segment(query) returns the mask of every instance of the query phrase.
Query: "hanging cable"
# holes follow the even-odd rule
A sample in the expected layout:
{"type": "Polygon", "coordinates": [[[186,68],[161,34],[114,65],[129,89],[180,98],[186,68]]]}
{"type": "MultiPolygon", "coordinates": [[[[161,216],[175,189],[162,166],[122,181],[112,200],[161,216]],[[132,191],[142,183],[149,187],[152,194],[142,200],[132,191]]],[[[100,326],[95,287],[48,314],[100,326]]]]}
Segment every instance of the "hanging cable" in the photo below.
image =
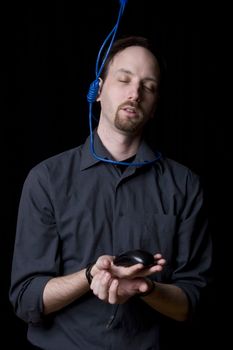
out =
{"type": "Polygon", "coordinates": [[[155,162],[161,158],[161,155],[158,151],[154,160],[150,161],[138,162],[133,162],[115,161],[110,159],[104,158],[96,154],[94,147],[94,143],[93,128],[92,121],[93,117],[92,110],[93,103],[95,102],[98,95],[99,89],[99,79],[109,53],[113,44],[119,25],[122,16],[124,11],[127,0],[120,0],[120,7],[116,23],[115,25],[104,41],[99,51],[96,62],[95,73],[96,77],[94,81],[90,85],[89,90],[87,96],[87,100],[89,104],[89,118],[90,140],[90,149],[93,156],[96,159],[104,162],[117,165],[136,166],[141,166],[150,164],[155,162]],[[101,54],[105,47],[110,40],[109,46],[106,52],[101,64],[100,63],[101,54]]]}

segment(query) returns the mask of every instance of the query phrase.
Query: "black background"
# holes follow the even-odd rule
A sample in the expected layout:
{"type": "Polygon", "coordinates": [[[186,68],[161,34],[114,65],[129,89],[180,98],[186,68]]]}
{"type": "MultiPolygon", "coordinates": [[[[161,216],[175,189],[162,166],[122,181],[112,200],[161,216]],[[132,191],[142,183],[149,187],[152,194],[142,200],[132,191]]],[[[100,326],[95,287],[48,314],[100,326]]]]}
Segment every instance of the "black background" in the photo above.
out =
{"type": "MultiPolygon", "coordinates": [[[[26,340],[26,325],[14,315],[8,300],[8,294],[18,203],[23,182],[30,168],[40,161],[52,155],[78,145],[84,141],[88,134],[88,108],[86,97],[89,85],[95,78],[95,64],[97,55],[104,40],[115,24],[120,3],[116,0],[83,2],[53,1],[9,2],[1,6],[1,66],[2,104],[1,130],[2,152],[1,158],[2,168],[2,211],[1,249],[3,273],[1,277],[1,317],[2,341],[6,342],[8,348],[20,346],[24,349],[31,349],[26,340]]],[[[230,42],[230,34],[228,17],[229,11],[222,1],[221,5],[212,3],[193,1],[183,3],[128,0],[118,31],[117,36],[135,34],[148,36],[160,51],[165,59],[167,67],[166,83],[157,119],[152,134],[155,142],[159,149],[168,156],[188,166],[201,175],[204,181],[210,221],[210,226],[214,244],[214,282],[209,295],[204,304],[199,318],[190,332],[183,330],[181,348],[188,349],[206,349],[215,345],[224,348],[229,334],[229,327],[225,317],[229,311],[230,289],[229,267],[230,245],[230,205],[227,200],[230,195],[230,165],[231,161],[230,132],[228,124],[229,112],[226,108],[225,83],[224,79],[228,74],[227,52],[230,42]]],[[[179,327],[167,332],[171,342],[179,327]]]]}

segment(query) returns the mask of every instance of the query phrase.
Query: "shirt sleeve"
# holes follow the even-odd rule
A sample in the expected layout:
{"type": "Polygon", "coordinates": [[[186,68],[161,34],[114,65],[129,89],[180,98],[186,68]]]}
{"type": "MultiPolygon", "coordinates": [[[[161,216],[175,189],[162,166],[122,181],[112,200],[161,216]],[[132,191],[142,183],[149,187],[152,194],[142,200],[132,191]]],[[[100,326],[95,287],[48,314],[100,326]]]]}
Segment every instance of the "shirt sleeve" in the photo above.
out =
{"type": "Polygon", "coordinates": [[[11,280],[10,293],[9,291],[10,300],[18,317],[29,323],[40,322],[43,312],[43,306],[42,297],[44,288],[49,279],[58,275],[60,262],[58,253],[59,247],[59,237],[57,231],[54,212],[50,190],[48,173],[45,165],[40,165],[32,169],[25,180],[21,196],[19,207],[15,242],[12,266],[11,280]]]}
{"type": "Polygon", "coordinates": [[[200,301],[201,293],[212,279],[212,241],[208,226],[208,221],[206,211],[206,207],[204,199],[203,187],[198,176],[189,171],[186,180],[186,193],[185,200],[180,217],[180,223],[178,229],[178,236],[176,260],[176,267],[172,276],[172,282],[184,290],[189,300],[191,307],[191,315],[195,312],[200,301]]]}

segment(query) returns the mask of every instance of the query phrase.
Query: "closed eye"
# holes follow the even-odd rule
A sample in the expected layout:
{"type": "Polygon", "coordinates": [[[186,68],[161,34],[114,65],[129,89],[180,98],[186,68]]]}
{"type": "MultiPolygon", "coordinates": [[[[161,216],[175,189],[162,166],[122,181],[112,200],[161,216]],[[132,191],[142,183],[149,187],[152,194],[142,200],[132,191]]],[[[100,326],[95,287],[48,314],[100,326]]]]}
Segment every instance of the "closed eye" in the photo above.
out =
{"type": "Polygon", "coordinates": [[[129,80],[127,79],[120,79],[117,81],[124,83],[129,83],[129,80]]]}
{"type": "Polygon", "coordinates": [[[152,85],[144,85],[146,84],[142,85],[142,87],[145,91],[153,93],[156,92],[157,88],[156,86],[152,85]]]}

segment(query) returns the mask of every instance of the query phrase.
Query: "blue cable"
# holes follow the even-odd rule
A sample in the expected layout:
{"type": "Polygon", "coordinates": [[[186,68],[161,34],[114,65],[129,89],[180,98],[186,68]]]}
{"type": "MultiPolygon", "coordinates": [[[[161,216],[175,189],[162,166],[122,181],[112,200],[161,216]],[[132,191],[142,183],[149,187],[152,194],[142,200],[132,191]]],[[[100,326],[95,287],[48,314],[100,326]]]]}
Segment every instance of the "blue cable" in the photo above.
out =
{"type": "Polygon", "coordinates": [[[120,7],[118,16],[117,21],[115,25],[104,41],[99,51],[96,63],[96,68],[95,72],[96,74],[96,78],[91,84],[87,95],[87,99],[89,103],[94,103],[98,94],[99,86],[99,78],[105,63],[108,56],[108,54],[113,44],[120,21],[121,17],[122,17],[127,0],[120,0],[121,5],[120,7]],[[107,51],[103,60],[100,68],[98,68],[99,65],[100,55],[111,36],[112,34],[112,38],[107,51]]]}
{"type": "Polygon", "coordinates": [[[89,90],[87,96],[87,100],[89,104],[89,118],[90,140],[90,144],[91,152],[94,158],[103,162],[117,165],[136,166],[142,166],[154,163],[161,158],[161,154],[157,151],[157,155],[153,161],[135,162],[114,161],[114,160],[107,159],[97,155],[94,148],[94,140],[92,122],[93,115],[92,114],[92,106],[96,99],[98,94],[99,88],[99,78],[102,71],[105,63],[114,41],[119,25],[121,17],[122,17],[127,0],[120,0],[120,7],[116,24],[115,25],[104,41],[99,51],[96,62],[96,68],[95,70],[96,78],[90,85],[89,90]],[[99,63],[101,54],[108,41],[110,40],[111,36],[112,36],[110,43],[102,62],[102,63],[99,69],[99,63]]]}

